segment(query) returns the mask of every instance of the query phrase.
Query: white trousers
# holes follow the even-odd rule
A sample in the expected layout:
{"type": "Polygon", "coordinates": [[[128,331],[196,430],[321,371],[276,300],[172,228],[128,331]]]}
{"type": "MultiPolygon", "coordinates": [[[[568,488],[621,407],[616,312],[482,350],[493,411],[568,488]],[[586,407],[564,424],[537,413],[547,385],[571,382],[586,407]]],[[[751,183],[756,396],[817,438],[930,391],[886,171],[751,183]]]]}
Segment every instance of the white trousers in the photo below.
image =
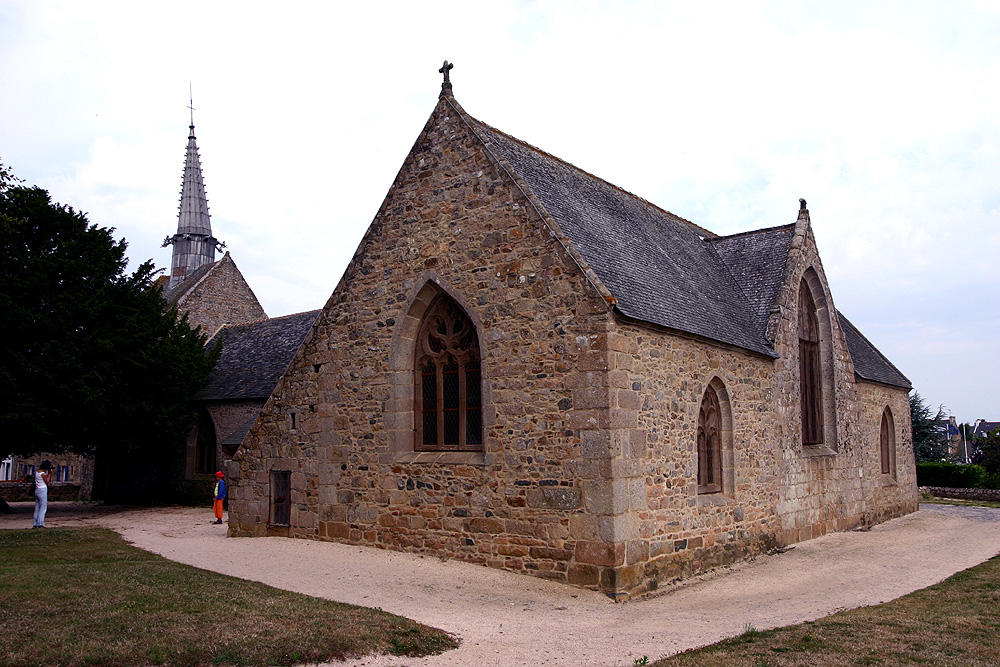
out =
{"type": "Polygon", "coordinates": [[[33,518],[33,527],[44,527],[45,516],[47,509],[47,487],[43,485],[43,487],[35,489],[35,506],[33,518]]]}

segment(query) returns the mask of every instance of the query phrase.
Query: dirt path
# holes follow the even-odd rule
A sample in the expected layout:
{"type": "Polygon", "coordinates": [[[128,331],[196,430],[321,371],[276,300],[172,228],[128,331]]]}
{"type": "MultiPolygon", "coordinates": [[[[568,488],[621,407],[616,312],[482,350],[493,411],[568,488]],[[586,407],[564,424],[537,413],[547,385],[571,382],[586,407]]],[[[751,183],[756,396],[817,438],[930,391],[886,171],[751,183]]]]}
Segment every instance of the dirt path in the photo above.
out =
{"type": "MultiPolygon", "coordinates": [[[[932,584],[1000,553],[1000,509],[924,505],[919,512],[861,532],[838,533],[804,543],[785,553],[760,558],[670,590],[654,598],[617,604],[597,593],[453,561],[340,544],[281,538],[226,538],[225,526],[213,526],[209,509],[165,508],[143,510],[61,513],[58,506],[50,510],[48,525],[102,524],[116,530],[135,545],[177,561],[298,592],[387,610],[451,632],[463,638],[460,649],[422,660],[381,656],[349,662],[347,667],[513,665],[629,666],[645,654],[652,659],[741,633],[748,624],[761,630],[815,619],[838,610],[883,602],[932,584]]],[[[0,528],[29,527],[30,510],[0,517],[0,528]]]]}

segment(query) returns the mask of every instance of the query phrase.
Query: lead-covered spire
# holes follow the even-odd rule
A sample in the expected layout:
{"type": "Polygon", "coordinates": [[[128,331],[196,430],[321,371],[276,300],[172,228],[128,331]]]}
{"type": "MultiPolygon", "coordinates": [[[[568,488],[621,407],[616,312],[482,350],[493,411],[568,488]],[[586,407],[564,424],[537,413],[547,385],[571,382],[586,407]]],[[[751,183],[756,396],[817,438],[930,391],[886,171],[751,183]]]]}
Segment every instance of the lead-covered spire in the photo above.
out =
{"type": "Polygon", "coordinates": [[[209,210],[194,129],[192,104],[191,110],[192,114],[190,124],[178,217],[177,234],[165,239],[162,246],[173,245],[170,280],[167,289],[174,287],[201,266],[215,261],[215,252],[217,248],[224,248],[225,244],[218,241],[212,234],[209,210]]]}

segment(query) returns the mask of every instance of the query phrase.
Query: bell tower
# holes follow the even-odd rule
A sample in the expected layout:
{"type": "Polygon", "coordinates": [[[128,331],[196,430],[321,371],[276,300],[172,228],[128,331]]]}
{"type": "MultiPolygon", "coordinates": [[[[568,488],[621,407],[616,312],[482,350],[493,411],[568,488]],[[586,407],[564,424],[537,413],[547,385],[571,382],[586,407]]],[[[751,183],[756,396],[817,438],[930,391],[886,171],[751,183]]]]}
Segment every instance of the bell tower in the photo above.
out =
{"type": "Polygon", "coordinates": [[[217,240],[212,233],[209,209],[203,179],[193,123],[193,98],[190,107],[191,115],[178,218],[177,232],[164,240],[162,247],[173,245],[171,268],[167,289],[173,288],[203,265],[214,262],[216,249],[225,248],[225,244],[217,240]]]}

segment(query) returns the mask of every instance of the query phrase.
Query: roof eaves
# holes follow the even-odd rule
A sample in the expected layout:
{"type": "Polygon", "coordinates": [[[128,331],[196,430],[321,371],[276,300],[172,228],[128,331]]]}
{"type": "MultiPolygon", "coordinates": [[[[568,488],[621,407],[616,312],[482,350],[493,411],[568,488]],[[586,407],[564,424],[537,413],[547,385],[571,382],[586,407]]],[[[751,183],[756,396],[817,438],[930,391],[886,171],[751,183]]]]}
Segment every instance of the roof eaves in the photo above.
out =
{"type": "Polygon", "coordinates": [[[679,329],[669,327],[643,319],[628,315],[615,306],[613,311],[617,318],[624,323],[642,327],[663,333],[667,333],[678,337],[705,342],[727,349],[741,350],[768,359],[776,359],[781,357],[771,346],[761,346],[760,350],[730,343],[679,329]]]}

